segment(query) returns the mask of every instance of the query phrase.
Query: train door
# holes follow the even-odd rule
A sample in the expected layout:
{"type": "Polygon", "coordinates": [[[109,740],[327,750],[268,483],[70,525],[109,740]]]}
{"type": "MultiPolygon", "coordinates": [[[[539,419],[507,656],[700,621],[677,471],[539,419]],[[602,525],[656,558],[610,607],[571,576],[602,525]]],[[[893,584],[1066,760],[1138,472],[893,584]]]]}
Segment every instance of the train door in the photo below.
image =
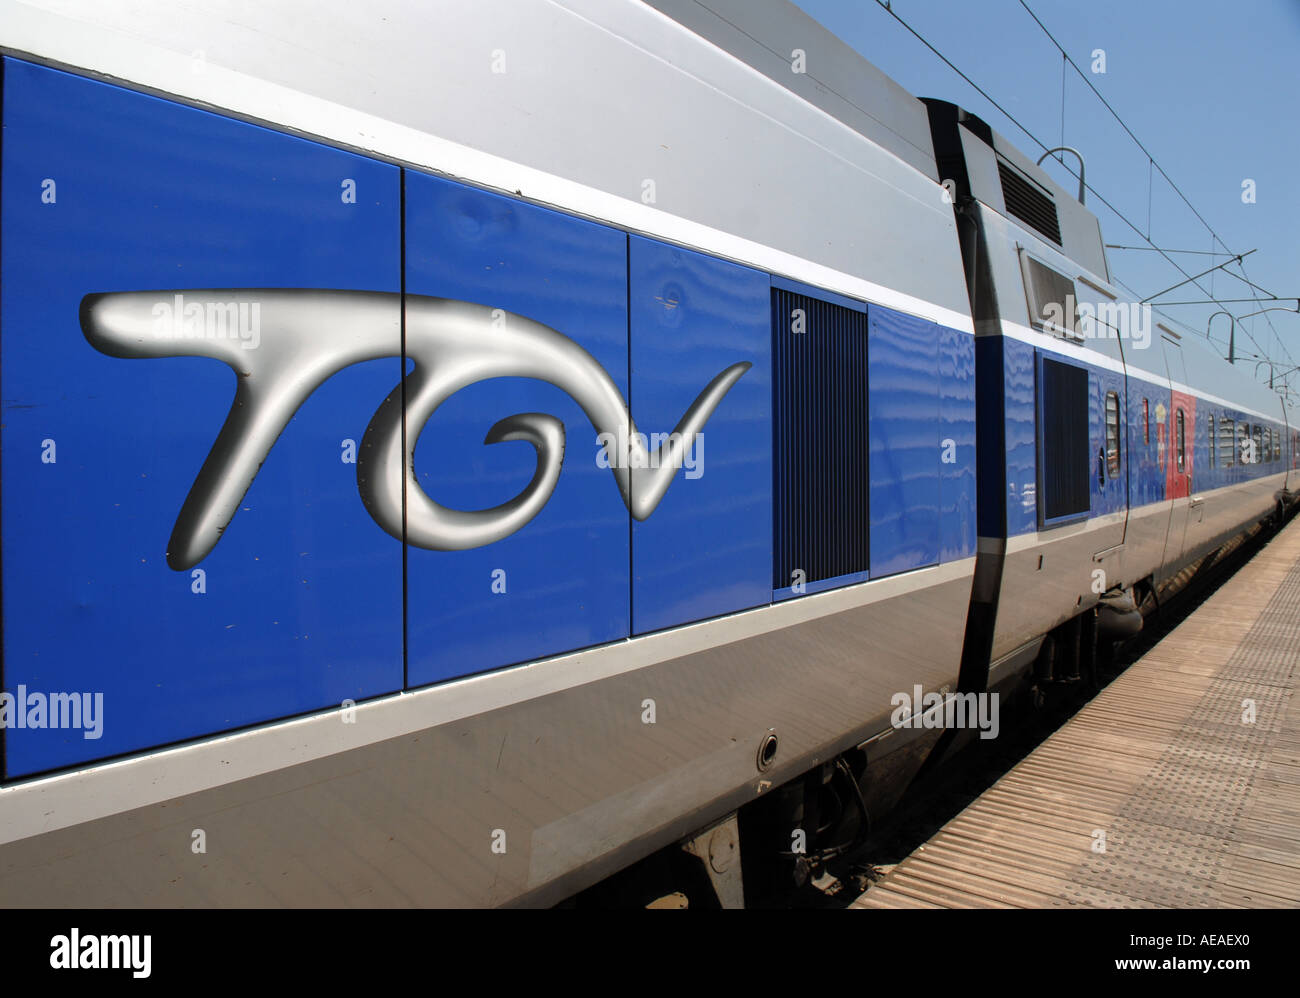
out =
{"type": "Polygon", "coordinates": [[[1102,522],[1095,524],[1093,562],[1109,574],[1114,570],[1110,560],[1119,554],[1125,538],[1128,507],[1128,469],[1130,461],[1124,430],[1125,380],[1122,373],[1101,368],[1090,371],[1091,413],[1090,440],[1094,472],[1090,477],[1090,504],[1092,516],[1102,522]]]}
{"type": "Polygon", "coordinates": [[[1171,511],[1165,547],[1164,565],[1171,566],[1181,557],[1186,547],[1189,519],[1203,516],[1203,499],[1192,494],[1195,429],[1196,425],[1196,398],[1179,389],[1186,384],[1186,370],[1180,344],[1166,335],[1163,339],[1164,354],[1170,383],[1170,409],[1165,427],[1166,439],[1166,495],[1171,501],[1171,511]]]}

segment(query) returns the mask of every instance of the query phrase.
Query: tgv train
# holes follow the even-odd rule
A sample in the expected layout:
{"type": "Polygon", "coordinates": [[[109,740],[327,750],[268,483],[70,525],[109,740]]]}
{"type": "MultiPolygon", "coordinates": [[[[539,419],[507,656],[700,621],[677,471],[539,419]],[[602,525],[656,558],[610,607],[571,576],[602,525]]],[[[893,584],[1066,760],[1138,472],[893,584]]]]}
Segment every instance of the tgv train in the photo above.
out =
{"type": "Polygon", "coordinates": [[[1282,515],[1297,491],[1297,413],[1241,372],[1121,301],[1095,216],[986,124],[947,103],[916,100],[788,3],[596,0],[267,4],[235,17],[221,1],[111,3],[0,0],[3,83],[0,364],[3,393],[3,784],[0,788],[0,903],[8,905],[545,905],[561,902],[650,856],[685,857],[723,904],[756,897],[798,855],[822,855],[889,808],[927,759],[943,751],[941,729],[894,718],[899,693],[951,698],[1064,677],[1132,621],[1131,605],[1263,518],[1282,515]]]}

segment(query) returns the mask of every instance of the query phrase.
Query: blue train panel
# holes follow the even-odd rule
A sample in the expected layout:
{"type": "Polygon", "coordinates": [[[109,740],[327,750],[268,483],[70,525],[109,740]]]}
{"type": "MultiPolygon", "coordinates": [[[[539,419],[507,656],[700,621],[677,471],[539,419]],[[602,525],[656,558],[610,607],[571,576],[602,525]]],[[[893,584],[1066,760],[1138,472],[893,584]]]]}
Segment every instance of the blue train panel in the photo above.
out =
{"type": "Polygon", "coordinates": [[[939,344],[939,327],[935,323],[872,305],[868,311],[869,326],[868,341],[870,456],[870,573],[875,578],[939,562],[940,439],[939,344]]]}
{"type": "Polygon", "coordinates": [[[749,365],[714,410],[702,432],[686,448],[670,486],[648,519],[632,521],[633,632],[642,633],[766,603],[771,599],[772,495],[770,277],[764,273],[633,235],[629,247],[631,379],[634,423],[653,445],[672,431],[714,378],[738,364],[749,365]]]}
{"type": "Polygon", "coordinates": [[[976,483],[975,336],[945,327],[939,327],[940,424],[940,538],[939,559],[944,562],[974,556],[976,548],[976,483]]]}
{"type": "Polygon", "coordinates": [[[628,335],[627,237],[623,232],[436,177],[406,171],[406,348],[413,369],[407,384],[408,436],[413,444],[417,491],[407,484],[409,685],[420,685],[626,637],[630,632],[629,513],[617,470],[596,439],[627,439],[628,335]]]}
{"type": "MultiPolygon", "coordinates": [[[[1221,410],[1212,404],[1198,397],[1196,401],[1196,410],[1197,414],[1192,426],[1188,427],[1188,443],[1194,456],[1190,485],[1191,493],[1203,492],[1216,487],[1218,474],[1217,461],[1217,448],[1214,456],[1215,460],[1211,460],[1209,425],[1209,419],[1212,415],[1216,421],[1221,410]]],[[[1279,469],[1275,466],[1267,468],[1269,472],[1279,469]]]]}
{"type": "Polygon", "coordinates": [[[1123,441],[1125,402],[1125,380],[1122,374],[1104,368],[1089,366],[1089,432],[1091,464],[1090,487],[1090,516],[1095,517],[1124,511],[1128,501],[1128,477],[1126,473],[1129,457],[1123,441]],[[1108,440],[1106,423],[1109,402],[1112,408],[1118,442],[1118,465],[1108,458],[1108,440]]]}
{"type": "Polygon", "coordinates": [[[1007,515],[1006,536],[1011,537],[1038,530],[1036,407],[1035,379],[1036,361],[1034,347],[1008,337],[1001,337],[1003,349],[1004,406],[1005,412],[1004,444],[1006,457],[1005,481],[1005,496],[1007,515]]]}
{"type": "Polygon", "coordinates": [[[400,380],[399,170],[268,130],[21,61],[4,60],[2,265],[4,688],[13,699],[5,723],[6,777],[22,776],[394,691],[402,686],[401,545],[378,526],[359,497],[354,451],[377,407],[400,380]],[[320,323],[319,290],[372,293],[346,329],[320,323]],[[285,388],[295,367],[349,363],[302,400],[285,388]],[[369,352],[328,352],[344,333],[366,339],[369,352]]]}
{"type": "Polygon", "coordinates": [[[1129,503],[1134,508],[1164,500],[1166,496],[1165,445],[1163,435],[1169,410],[1169,389],[1148,381],[1130,377],[1127,386],[1128,403],[1129,483],[1129,503]]]}

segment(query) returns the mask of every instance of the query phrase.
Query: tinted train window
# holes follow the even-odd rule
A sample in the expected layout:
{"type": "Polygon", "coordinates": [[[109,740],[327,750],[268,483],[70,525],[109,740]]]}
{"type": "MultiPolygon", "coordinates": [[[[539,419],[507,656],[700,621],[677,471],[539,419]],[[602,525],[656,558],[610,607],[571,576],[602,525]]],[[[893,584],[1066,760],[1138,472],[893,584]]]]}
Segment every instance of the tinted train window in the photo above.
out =
{"type": "Polygon", "coordinates": [[[1106,454],[1107,472],[1110,478],[1115,478],[1119,477],[1121,466],[1120,433],[1120,410],[1117,392],[1107,392],[1105,406],[1106,434],[1106,454]]]}
{"type": "Polygon", "coordinates": [[[1042,480],[1042,513],[1044,521],[1087,512],[1090,507],[1089,470],[1090,464],[1088,422],[1088,373],[1086,369],[1044,358],[1042,365],[1041,401],[1041,435],[1043,451],[1042,480]]]}
{"type": "Polygon", "coordinates": [[[1263,447],[1261,437],[1262,429],[1259,424],[1255,424],[1253,428],[1254,454],[1256,463],[1262,462],[1264,459],[1263,447]]]}
{"type": "Polygon", "coordinates": [[[1078,336],[1075,285],[1072,279],[1048,267],[1022,252],[1023,270],[1030,320],[1033,325],[1048,332],[1074,337],[1078,336]]]}
{"type": "Polygon", "coordinates": [[[776,287],[772,287],[773,358],[774,532],[773,587],[779,589],[869,570],[869,451],[867,395],[868,377],[867,358],[868,326],[865,305],[861,311],[776,287]]]}
{"type": "Polygon", "coordinates": [[[1149,400],[1144,398],[1142,404],[1142,413],[1143,427],[1144,445],[1150,445],[1149,400]]]}
{"type": "Polygon", "coordinates": [[[1207,435],[1210,464],[1211,467],[1217,467],[1216,428],[1216,419],[1213,413],[1208,414],[1208,437],[1207,435]]]}
{"type": "Polygon", "coordinates": [[[1176,452],[1177,470],[1182,473],[1185,469],[1186,464],[1185,441],[1185,418],[1183,410],[1180,407],[1177,411],[1176,422],[1176,452]]]}
{"type": "Polygon", "coordinates": [[[1225,417],[1220,421],[1219,430],[1219,449],[1223,466],[1232,467],[1236,463],[1235,450],[1235,439],[1236,435],[1235,420],[1225,417]]]}

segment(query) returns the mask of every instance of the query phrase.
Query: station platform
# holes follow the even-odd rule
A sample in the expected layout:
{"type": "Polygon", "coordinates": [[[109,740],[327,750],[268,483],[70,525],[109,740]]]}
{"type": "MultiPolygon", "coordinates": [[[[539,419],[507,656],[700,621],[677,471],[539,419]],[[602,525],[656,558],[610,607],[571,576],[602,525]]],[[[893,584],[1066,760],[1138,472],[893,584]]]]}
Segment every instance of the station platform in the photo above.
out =
{"type": "Polygon", "coordinates": [[[1293,694],[1300,679],[1300,523],[1292,521],[1178,627],[1110,684],[1061,728],[850,906],[857,908],[1300,908],[1300,699],[1293,694]]]}

